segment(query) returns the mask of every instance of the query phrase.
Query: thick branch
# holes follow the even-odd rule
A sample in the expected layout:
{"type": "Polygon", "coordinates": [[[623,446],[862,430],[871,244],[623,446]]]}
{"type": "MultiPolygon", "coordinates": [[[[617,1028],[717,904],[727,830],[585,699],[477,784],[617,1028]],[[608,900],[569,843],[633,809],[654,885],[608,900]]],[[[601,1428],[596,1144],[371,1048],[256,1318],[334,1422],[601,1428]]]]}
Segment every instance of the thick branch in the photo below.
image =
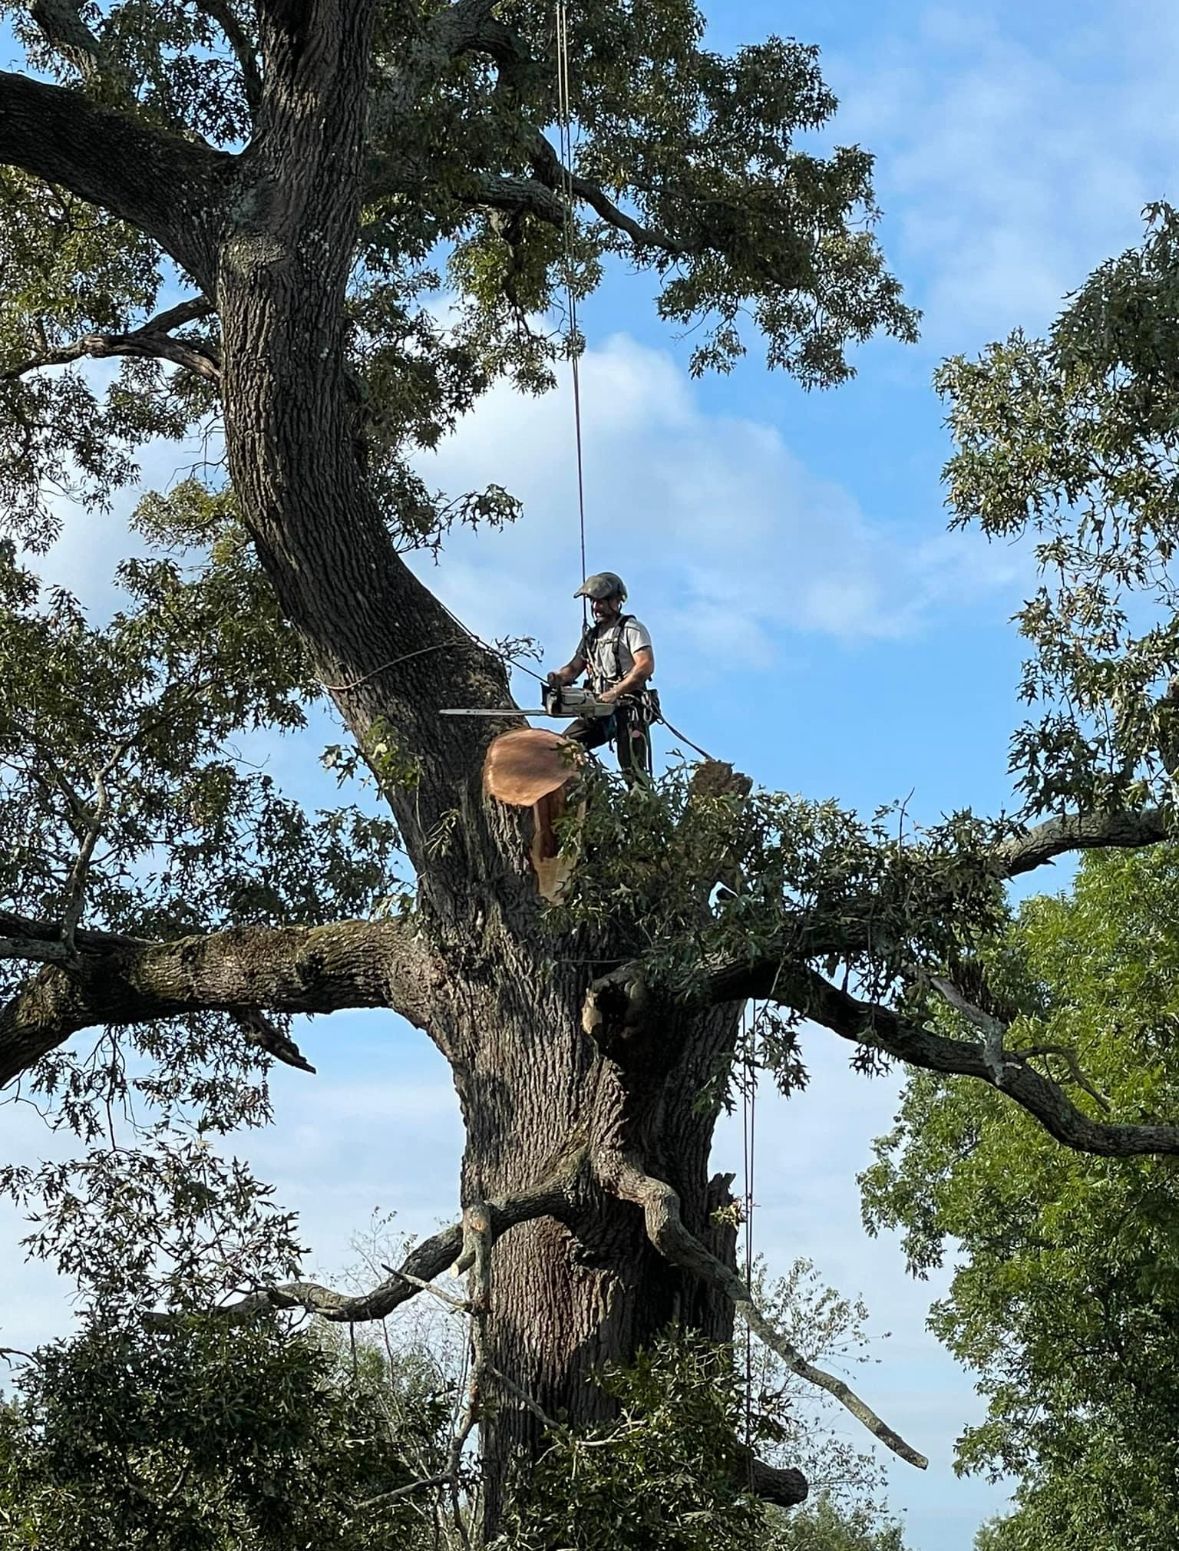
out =
{"type": "Polygon", "coordinates": [[[120,356],[163,359],[185,368],[216,385],[220,380],[220,364],[216,353],[205,344],[172,336],[171,329],[210,315],[213,309],[211,304],[201,298],[182,303],[151,319],[138,329],[122,334],[89,333],[68,344],[42,352],[0,372],[0,381],[16,379],[43,368],[66,364],[87,357],[99,359],[120,356]]]}
{"type": "MultiPolygon", "coordinates": [[[[290,1013],[326,1012],[353,1007],[389,1007],[422,1029],[428,1026],[432,994],[443,974],[410,924],[399,922],[349,921],[321,927],[240,928],[155,944],[77,931],[78,966],[69,973],[54,967],[41,970],[0,1011],[0,1084],[6,1084],[71,1035],[96,1024],[127,1024],[203,1011],[240,1012],[261,1009],[290,1013]]],[[[57,927],[47,925],[42,939],[11,930],[12,916],[0,918],[12,941],[61,945],[57,927]]]]}
{"type": "Polygon", "coordinates": [[[1179,1125],[1133,1124],[1095,1121],[1076,1108],[1060,1086],[1028,1065],[1018,1051],[1004,1050],[1000,1062],[980,1044],[952,1039],[932,1032],[904,1018],[889,1008],[859,1001],[806,966],[780,967],[774,998],[851,1041],[880,1050],[911,1065],[941,1073],[973,1077],[994,1086],[1027,1110],[1058,1140],[1076,1150],[1104,1156],[1130,1156],[1179,1153],[1179,1125]]]}
{"type": "Polygon", "coordinates": [[[206,242],[206,223],[211,230],[222,190],[235,163],[232,157],[146,127],[128,115],[97,106],[77,92],[37,81],[16,73],[0,72],[0,161],[64,187],[90,203],[103,208],[154,237],[189,273],[212,285],[212,245],[206,242]]]}
{"type": "Polygon", "coordinates": [[[673,257],[685,256],[693,250],[663,231],[645,227],[612,202],[601,188],[564,167],[550,141],[537,131],[530,142],[529,155],[536,177],[548,188],[556,192],[568,188],[576,199],[590,206],[602,220],[631,238],[637,248],[655,247],[673,257]]]}
{"type": "Polygon", "coordinates": [[[808,1493],[808,1484],[805,1476],[799,1469],[775,1467],[756,1457],[751,1459],[747,1459],[747,1466],[743,1465],[742,1470],[746,1469],[753,1494],[763,1500],[785,1508],[793,1507],[806,1500],[808,1493]]]}
{"type": "Polygon", "coordinates": [[[219,27],[232,51],[242,75],[243,87],[247,102],[252,112],[256,113],[262,102],[263,84],[257,58],[252,44],[228,0],[195,0],[196,7],[219,27]]]}
{"type": "MultiPolygon", "coordinates": [[[[337,1323],[364,1323],[384,1318],[459,1261],[466,1245],[469,1251],[472,1243],[470,1228],[459,1221],[415,1247],[397,1270],[391,1271],[387,1279],[366,1293],[351,1296],[312,1282],[295,1282],[264,1288],[222,1311],[228,1319],[245,1320],[263,1308],[301,1309],[337,1323]]],[[[516,1226],[543,1216],[563,1217],[568,1212],[571,1187],[584,1162],[584,1150],[574,1151],[560,1160],[550,1175],[520,1194],[479,1205],[486,1217],[480,1229],[480,1267],[485,1269],[487,1251],[498,1238],[516,1226]]]]}
{"type": "Polygon", "coordinates": [[[1161,809],[1146,809],[1138,812],[1119,812],[1104,814],[1072,814],[1055,817],[1004,843],[998,850],[997,857],[1004,877],[1013,877],[1034,869],[1069,851],[1094,849],[1133,848],[1159,843],[1173,837],[1161,809]]]}
{"type": "Polygon", "coordinates": [[[528,53],[518,34],[492,15],[497,0],[457,0],[439,13],[435,21],[435,37],[440,49],[453,58],[469,52],[485,52],[502,65],[519,70],[528,63],[528,53]]]}
{"type": "Polygon", "coordinates": [[[679,1197],[670,1185],[648,1174],[632,1162],[618,1158],[599,1171],[602,1184],[620,1199],[631,1201],[643,1210],[648,1237],[665,1259],[700,1277],[730,1299],[753,1330],[795,1373],[829,1393],[886,1446],[908,1462],[922,1469],[929,1463],[866,1405],[843,1380],[811,1364],[765,1317],[751,1299],[749,1289],[736,1272],[715,1257],[682,1223],[679,1197]]]}

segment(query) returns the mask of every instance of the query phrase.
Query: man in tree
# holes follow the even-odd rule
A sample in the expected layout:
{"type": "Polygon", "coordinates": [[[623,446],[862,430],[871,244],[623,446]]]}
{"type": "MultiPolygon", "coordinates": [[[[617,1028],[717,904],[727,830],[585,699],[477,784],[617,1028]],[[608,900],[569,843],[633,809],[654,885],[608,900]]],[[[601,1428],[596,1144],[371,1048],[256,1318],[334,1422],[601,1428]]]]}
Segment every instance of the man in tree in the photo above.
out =
{"type": "Polygon", "coordinates": [[[566,735],[589,750],[611,741],[615,746],[620,768],[629,781],[651,775],[650,717],[644,691],[654,672],[654,654],[649,630],[633,615],[624,615],[621,609],[628,595],[624,583],[616,573],[603,571],[587,578],[574,596],[588,598],[595,624],[585,630],[569,663],[548,675],[549,685],[565,688],[586,672],[596,698],[616,707],[611,716],[578,718],[567,728],[566,735]]]}
{"type": "MultiPolygon", "coordinates": [[[[486,801],[482,773],[492,726],[437,714],[442,706],[504,707],[503,661],[463,632],[405,561],[406,548],[439,545],[455,517],[498,522],[517,514],[502,490],[439,500],[412,462],[504,375],[533,391],[550,384],[561,340],[529,325],[564,283],[585,293],[608,258],[626,258],[659,278],[658,313],[696,335],[693,369],[726,368],[760,329],[771,361],[810,387],[846,380],[848,347],[881,331],[912,339],[916,324],[876,246],[870,158],[861,148],[800,149],[835,110],[811,48],[777,37],[724,58],[703,46],[704,19],[684,0],[585,0],[555,32],[551,8],[515,0],[107,0],[85,5],[9,5],[29,69],[0,73],[0,509],[22,544],[44,547],[57,518],[45,492],[67,486],[101,510],[146,438],[222,427],[230,477],[144,499],[136,520],[153,552],[122,567],[128,605],[102,630],[22,565],[0,568],[1,1083],[20,1078],[61,1103],[92,1155],[6,1178],[38,1211],[40,1244],[74,1269],[120,1278],[124,1295],[183,1306],[250,1288],[228,1319],[265,1307],[309,1309],[341,1322],[381,1319],[458,1259],[469,1269],[473,1359],[465,1427],[478,1425],[487,1531],[502,1523],[514,1473],[541,1454],[548,1417],[589,1425],[615,1413],[591,1376],[649,1346],[669,1324],[723,1342],[739,1305],[756,1334],[914,1464],[922,1457],[758,1311],[737,1271],[729,1182],[708,1169],[747,997],[773,1001],[784,1023],[766,1049],[788,1070],[804,1018],[848,1042],[863,1067],[891,1058],[991,1085],[1070,1146],[1105,1154],[1179,1153],[1179,1126],[1085,1113],[1064,1082],[1006,1046],[1007,1025],[968,996],[971,945],[996,924],[1002,882],[1080,846],[1147,844],[1172,832],[1147,752],[1158,744],[1132,673],[1179,667],[1171,636],[1115,674],[1105,630],[1078,705],[1094,707],[1095,731],[1054,720],[1015,754],[1028,775],[1026,823],[988,822],[958,813],[913,845],[828,803],[670,782],[651,794],[622,859],[610,802],[589,804],[586,849],[568,900],[551,910],[535,889],[529,813],[486,801]],[[297,1279],[293,1229],[273,1233],[266,1198],[204,1142],[266,1112],[242,1029],[290,1060],[277,1019],[354,1007],[393,1009],[428,1035],[452,1069],[466,1132],[459,1218],[358,1297],[297,1279]],[[242,731],[296,726],[327,695],[346,732],[330,761],[370,772],[389,814],[308,814],[233,754],[242,731]],[[149,1069],[144,1098],[182,1129],[127,1150],[105,1140],[128,1083],[127,1048],[149,1069]],[[580,132],[566,162],[544,132],[558,119],[559,62],[580,132]],[[120,1255],[96,1264],[79,1229],[112,1216],[124,1227],[120,1255]],[[966,1037],[946,1037],[928,1011],[935,996],[968,1008],[966,1037]],[[87,356],[123,362],[99,394],[77,365],[87,356]],[[101,1060],[71,1041],[97,1028],[101,1060]]],[[[1002,451],[961,463],[951,493],[960,513],[1016,533],[1034,511],[1002,451]]],[[[1150,390],[1118,404],[1162,407],[1141,441],[1150,466],[1171,467],[1179,415],[1163,392],[1174,343],[1158,329],[1165,353],[1140,363],[1150,390]]],[[[1049,606],[1028,617],[1050,663],[1079,663],[1072,631],[1104,625],[1080,586],[1063,629],[1049,606]]],[[[734,1443],[729,1462],[757,1496],[792,1505],[808,1490],[799,1470],[768,1467],[734,1443]]],[[[1120,575],[1155,575],[1155,556],[1124,565],[1100,523],[1048,553],[1117,556],[1120,575]]],[[[986,393],[960,403],[964,441],[988,441],[986,393]]],[[[1141,538],[1172,522],[1165,501],[1116,530],[1141,538]]],[[[1075,516],[1077,477],[1071,456],[1057,479],[1075,516]]],[[[1140,481],[1118,478],[1106,504],[1137,500],[1140,481]]],[[[1091,336],[1121,350],[1125,327],[1091,336]]]]}

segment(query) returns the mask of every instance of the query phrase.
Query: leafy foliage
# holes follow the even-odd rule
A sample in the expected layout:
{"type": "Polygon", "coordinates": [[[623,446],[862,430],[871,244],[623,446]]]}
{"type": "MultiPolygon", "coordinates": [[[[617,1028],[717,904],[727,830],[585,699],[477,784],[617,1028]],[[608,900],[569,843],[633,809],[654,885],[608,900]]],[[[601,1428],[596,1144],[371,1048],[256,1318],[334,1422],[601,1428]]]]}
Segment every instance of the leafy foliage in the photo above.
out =
{"type": "MultiPolygon", "coordinates": [[[[883,1522],[876,1507],[856,1498],[864,1482],[850,1478],[829,1481],[832,1488],[852,1501],[840,1506],[834,1496],[822,1495],[812,1509],[785,1514],[764,1504],[742,1487],[746,1446],[764,1458],[793,1447],[800,1431],[791,1424],[786,1400],[767,1371],[754,1376],[759,1391],[747,1405],[744,1375],[730,1350],[681,1333],[669,1335],[629,1366],[607,1369],[599,1381],[620,1406],[617,1421],[587,1432],[559,1426],[550,1433],[550,1448],[515,1501],[511,1520],[492,1551],[590,1550],[606,1545],[627,1551],[743,1551],[751,1544],[780,1551],[903,1551],[899,1530],[883,1522]]],[[[804,1265],[777,1287],[778,1299],[808,1331],[809,1338],[829,1345],[833,1331],[844,1329],[848,1311],[829,1293],[828,1317],[811,1326],[812,1305],[800,1285],[810,1279],[804,1265]]]]}
{"type": "Polygon", "coordinates": [[[1179,670],[1178,596],[1173,568],[1179,520],[1176,456],[1179,448],[1179,381],[1175,370],[1179,289],[1179,214],[1166,204],[1151,205],[1143,245],[1103,264],[1089,277],[1043,341],[1017,332],[972,363],[960,357],[947,361],[938,375],[957,449],[948,465],[949,501],[956,523],[976,522],[995,539],[1032,533],[1043,583],[1017,617],[1035,655],[1026,663],[1020,692],[1044,714],[1016,733],[1011,760],[1030,810],[1056,810],[1068,801],[1090,807],[1125,806],[1167,793],[1167,773],[1175,767],[1173,709],[1160,693],[1179,670]]]}
{"type": "MultiPolygon", "coordinates": [[[[549,918],[554,932],[588,924],[608,950],[642,959],[650,982],[689,996],[718,964],[802,960],[855,978],[861,989],[878,998],[899,990],[921,970],[963,957],[1002,920],[1004,905],[992,860],[995,848],[1012,830],[1004,820],[985,822],[964,811],[922,830],[899,808],[884,808],[867,821],[832,801],[816,801],[764,790],[708,794],[690,767],[675,767],[651,784],[623,790],[618,782],[590,773],[586,814],[567,820],[564,844],[581,854],[567,897],[549,918]]],[[[797,1081],[797,1055],[790,1022],[765,1023],[760,1048],[788,1088],[797,1081]]]]}
{"type": "Polygon", "coordinates": [[[894,1523],[882,1523],[876,1515],[866,1508],[841,1509],[827,1497],[820,1497],[813,1506],[806,1506],[777,1521],[773,1539],[766,1543],[774,1551],[905,1551],[901,1527],[894,1523]]]}
{"type": "MultiPolygon", "coordinates": [[[[877,1161],[862,1178],[867,1224],[901,1228],[910,1265],[919,1274],[938,1263],[952,1242],[963,1255],[947,1299],[935,1306],[931,1326],[959,1359],[977,1370],[990,1407],[986,1422],[967,1431],[959,1445],[959,1469],[1014,1473],[1021,1482],[1016,1513],[983,1538],[990,1551],[1075,1551],[1098,1544],[1113,1551],[1146,1551],[1175,1539],[1179,1378],[1171,1332],[1179,1315],[1179,1207],[1174,1166],[1168,1159],[1107,1160],[1068,1153],[989,1089],[949,1085],[923,1073],[908,1084],[895,1131],[877,1144],[877,1161]]],[[[1030,900],[992,950],[990,978],[1023,1010],[1008,1038],[1013,1049],[1041,1048],[1063,1082],[1078,1070],[1095,1096],[1079,1089],[1075,1101],[1097,1113],[1102,1100],[1142,1122],[1173,1115],[1179,1098],[1179,943],[1172,926],[1179,906],[1179,856],[1172,848],[1084,861],[1073,894],[1030,900]]]]}
{"type": "Polygon", "coordinates": [[[333,1551],[402,1551],[420,1544],[418,1517],[409,1501],[371,1502],[417,1479],[406,1457],[440,1460],[447,1404],[434,1389],[430,1362],[408,1351],[387,1362],[368,1349],[357,1362],[311,1333],[293,1334],[276,1318],[259,1317],[242,1326],[195,1315],[147,1329],[107,1311],[74,1338],[41,1348],[22,1373],[20,1397],[0,1406],[0,1529],[6,1547],[49,1547],[62,1551],[265,1551],[309,1543],[333,1551]]]}
{"type": "MultiPolygon", "coordinates": [[[[741,1486],[741,1450],[736,1440],[744,1413],[740,1382],[727,1351],[687,1336],[670,1336],[626,1369],[608,1369],[600,1382],[619,1405],[618,1420],[586,1434],[558,1427],[526,1490],[518,1494],[501,1546],[507,1551],[546,1551],[555,1544],[586,1551],[608,1544],[622,1551],[738,1551],[766,1530],[767,1514],[762,1504],[741,1486]]],[[[780,1437],[780,1423],[772,1409],[757,1408],[750,1437],[753,1444],[780,1437]]]]}
{"type": "MultiPolygon", "coordinates": [[[[702,47],[703,16],[685,0],[638,6],[597,3],[579,6],[570,26],[572,109],[577,128],[572,175],[599,192],[573,212],[568,261],[555,155],[541,131],[556,120],[556,55],[551,6],[532,0],[503,0],[497,25],[516,36],[510,59],[477,49],[446,61],[428,39],[442,6],[387,0],[378,17],[369,103],[368,188],[349,296],[354,368],[370,477],[401,543],[436,543],[455,514],[454,499],[430,489],[408,460],[414,450],[433,445],[495,380],[505,375],[530,392],[550,386],[558,359],[583,345],[566,327],[543,322],[567,281],[584,298],[600,280],[605,260],[618,255],[656,275],[659,313],[678,325],[704,328],[693,369],[727,369],[747,349],[746,320],[766,338],[769,361],[814,387],[851,376],[848,347],[880,330],[910,340],[916,323],[876,245],[870,155],[854,146],[824,156],[798,147],[796,138],[827,126],[836,108],[812,47],[775,37],[726,57],[702,47]],[[438,57],[405,101],[407,60],[438,57]],[[534,197],[513,204],[512,192],[527,184],[534,197]]],[[[38,370],[88,334],[124,334],[169,300],[171,271],[147,236],[22,172],[0,173],[6,293],[0,306],[0,486],[9,525],[26,540],[44,542],[58,526],[46,486],[65,487],[95,506],[136,476],[134,453],[151,436],[181,437],[215,428],[217,407],[209,384],[150,360],[129,361],[104,382],[77,368],[38,370]]],[[[254,132],[247,94],[257,85],[253,17],[239,17],[232,38],[217,23],[234,11],[172,0],[87,5],[88,43],[52,48],[25,4],[6,5],[33,67],[155,128],[237,153],[254,132]]],[[[217,355],[216,319],[186,323],[181,335],[217,355]]],[[[493,487],[477,515],[510,521],[516,505],[493,487]]]]}
{"type": "MultiPolygon", "coordinates": [[[[741,1386],[746,1387],[754,1411],[772,1406],[782,1435],[762,1445],[763,1457],[775,1464],[803,1469],[813,1496],[834,1513],[849,1515],[848,1522],[874,1523],[883,1511],[884,1470],[877,1455],[859,1449],[844,1435],[838,1410],[828,1396],[794,1374],[769,1347],[754,1339],[743,1346],[744,1322],[738,1314],[734,1358],[741,1386]]],[[[797,1258],[782,1277],[771,1277],[760,1258],[754,1262],[752,1283],[756,1305],[807,1361],[843,1371],[879,1361],[865,1327],[870,1313],[862,1299],[845,1297],[823,1282],[810,1259],[797,1258]]]]}

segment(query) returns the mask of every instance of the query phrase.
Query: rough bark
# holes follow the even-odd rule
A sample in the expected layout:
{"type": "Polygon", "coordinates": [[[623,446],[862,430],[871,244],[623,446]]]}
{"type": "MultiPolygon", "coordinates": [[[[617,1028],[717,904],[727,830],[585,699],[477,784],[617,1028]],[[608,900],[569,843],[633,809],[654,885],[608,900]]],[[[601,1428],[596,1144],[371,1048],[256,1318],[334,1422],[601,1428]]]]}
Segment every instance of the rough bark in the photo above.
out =
{"type": "MultiPolygon", "coordinates": [[[[47,965],[0,1009],[0,1085],[10,1081],[76,1032],[100,1024],[124,1025],[204,1010],[237,1012],[261,1008],[286,1013],[329,1012],[343,1008],[392,1007],[420,1028],[429,1027],[433,988],[442,971],[415,931],[399,923],[355,921],[314,928],[243,928],[156,944],[95,933],[79,933],[75,961],[69,966],[47,965]]],[[[26,922],[23,935],[8,941],[37,958],[41,947],[57,947],[51,926],[26,922]]],[[[3,917],[9,931],[19,918],[3,917]]]]}

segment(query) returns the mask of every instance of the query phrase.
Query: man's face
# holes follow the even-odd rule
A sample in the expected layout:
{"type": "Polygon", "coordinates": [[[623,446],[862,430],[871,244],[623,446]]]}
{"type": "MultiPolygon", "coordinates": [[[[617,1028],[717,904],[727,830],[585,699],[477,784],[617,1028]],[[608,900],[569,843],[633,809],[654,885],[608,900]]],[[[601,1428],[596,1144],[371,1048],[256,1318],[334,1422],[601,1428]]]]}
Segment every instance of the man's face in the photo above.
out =
{"type": "Polygon", "coordinates": [[[606,598],[591,600],[591,612],[596,623],[607,623],[613,621],[620,614],[622,601],[620,596],[616,594],[606,598]]]}

